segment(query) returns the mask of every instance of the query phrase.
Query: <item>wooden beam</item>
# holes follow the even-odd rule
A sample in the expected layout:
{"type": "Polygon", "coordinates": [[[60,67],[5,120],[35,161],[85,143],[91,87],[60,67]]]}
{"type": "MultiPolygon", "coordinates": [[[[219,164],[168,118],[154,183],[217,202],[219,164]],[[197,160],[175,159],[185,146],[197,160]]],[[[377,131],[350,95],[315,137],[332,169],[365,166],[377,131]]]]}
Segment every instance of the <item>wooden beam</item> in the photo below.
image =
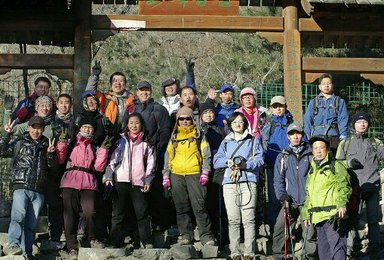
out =
{"type": "Polygon", "coordinates": [[[372,20],[366,19],[357,19],[359,18],[351,19],[318,19],[316,20],[312,18],[300,18],[299,21],[299,28],[300,32],[315,33],[324,33],[342,35],[365,36],[384,35],[384,19],[376,19],[372,20]]]}
{"type": "Polygon", "coordinates": [[[306,72],[325,72],[332,73],[336,72],[355,73],[357,72],[362,73],[367,73],[384,74],[384,58],[347,58],[325,57],[302,57],[302,70],[306,72]]]}
{"type": "Polygon", "coordinates": [[[6,68],[21,69],[25,68],[30,69],[62,69],[73,68],[74,62],[74,56],[67,54],[0,54],[0,68],[6,68]]]}
{"type": "Polygon", "coordinates": [[[133,16],[115,15],[92,15],[92,30],[110,30],[114,20],[122,20],[145,21],[145,27],[141,30],[160,30],[197,31],[205,31],[209,30],[224,31],[259,31],[282,32],[284,28],[283,25],[283,17],[271,17],[267,16],[263,17],[231,16],[215,16],[193,15],[184,15],[180,16],[174,15],[165,16],[157,15],[137,15],[133,16]]]}
{"type": "Polygon", "coordinates": [[[57,76],[58,77],[63,80],[67,80],[73,82],[73,69],[47,69],[46,72],[57,76]]]}
{"type": "Polygon", "coordinates": [[[283,48],[284,68],[284,95],[287,100],[289,110],[294,116],[295,120],[302,121],[303,117],[302,98],[302,90],[301,67],[301,45],[300,34],[298,30],[298,12],[297,3],[293,1],[288,1],[283,1],[284,6],[283,10],[284,24],[284,44],[283,48]]]}
{"type": "Polygon", "coordinates": [[[139,15],[215,15],[234,16],[239,14],[239,1],[237,0],[227,1],[229,0],[203,0],[205,1],[197,0],[170,0],[166,1],[158,0],[139,0],[138,3],[139,15]]]}
{"type": "Polygon", "coordinates": [[[362,76],[360,77],[362,77],[373,82],[374,84],[379,85],[383,85],[384,87],[384,74],[370,74],[364,73],[360,75],[362,76]]]}
{"type": "Polygon", "coordinates": [[[257,32],[256,34],[260,37],[265,39],[272,43],[277,43],[281,45],[285,44],[284,43],[284,37],[283,33],[279,32],[257,32]]]}
{"type": "Polygon", "coordinates": [[[304,82],[308,84],[314,83],[323,73],[315,73],[305,72],[304,75],[304,82]]]}
{"type": "Polygon", "coordinates": [[[73,8],[77,19],[77,23],[75,29],[74,54],[75,52],[74,61],[74,73],[73,78],[74,80],[73,101],[74,115],[80,108],[80,100],[81,94],[85,89],[90,72],[91,54],[91,28],[90,30],[92,7],[92,2],[88,0],[75,0],[73,8]]]}
{"type": "Polygon", "coordinates": [[[8,18],[0,15],[0,32],[9,31],[53,31],[57,32],[68,31],[73,31],[75,23],[73,15],[60,13],[58,14],[34,14],[27,16],[22,15],[15,13],[10,17],[8,18]]]}

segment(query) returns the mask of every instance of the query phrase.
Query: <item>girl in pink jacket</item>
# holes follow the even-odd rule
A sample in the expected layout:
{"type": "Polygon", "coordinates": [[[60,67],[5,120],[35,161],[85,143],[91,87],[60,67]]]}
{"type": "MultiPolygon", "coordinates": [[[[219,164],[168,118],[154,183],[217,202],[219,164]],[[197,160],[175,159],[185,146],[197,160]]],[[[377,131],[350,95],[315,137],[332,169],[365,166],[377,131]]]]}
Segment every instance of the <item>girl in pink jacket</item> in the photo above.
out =
{"type": "MultiPolygon", "coordinates": [[[[106,186],[114,184],[117,194],[114,199],[113,203],[112,226],[110,234],[109,244],[114,247],[120,247],[124,238],[122,237],[123,223],[126,214],[131,214],[129,205],[133,205],[135,215],[136,215],[139,236],[141,242],[145,248],[152,248],[153,246],[149,213],[148,194],[154,176],[155,164],[155,157],[153,153],[154,149],[148,140],[143,117],[139,113],[135,112],[128,116],[127,131],[118,142],[117,148],[113,152],[110,163],[106,170],[104,177],[104,182],[106,186]]],[[[131,215],[127,219],[134,219],[131,215]]]]}
{"type": "Polygon", "coordinates": [[[75,259],[77,255],[78,251],[77,231],[79,219],[79,213],[81,208],[86,221],[86,227],[91,247],[98,248],[104,247],[104,245],[96,239],[95,233],[94,216],[95,209],[94,204],[97,187],[96,174],[102,174],[108,162],[108,150],[110,146],[108,136],[99,149],[93,142],[93,134],[97,125],[93,118],[83,118],[79,124],[80,130],[76,137],[68,144],[65,133],[61,135],[57,147],[57,158],[59,164],[64,164],[68,159],[67,168],[61,180],[61,184],[64,209],[64,228],[67,246],[71,259],[75,259]]]}

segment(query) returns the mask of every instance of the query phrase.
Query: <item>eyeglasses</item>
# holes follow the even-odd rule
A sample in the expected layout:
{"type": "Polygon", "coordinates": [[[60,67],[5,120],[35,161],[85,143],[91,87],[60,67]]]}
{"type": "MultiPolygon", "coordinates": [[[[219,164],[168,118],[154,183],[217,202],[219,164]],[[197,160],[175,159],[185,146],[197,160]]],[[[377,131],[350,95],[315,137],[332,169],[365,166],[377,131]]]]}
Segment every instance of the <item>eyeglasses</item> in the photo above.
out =
{"type": "Polygon", "coordinates": [[[179,116],[178,121],[186,121],[184,120],[188,121],[192,121],[192,117],[180,117],[179,116]]]}

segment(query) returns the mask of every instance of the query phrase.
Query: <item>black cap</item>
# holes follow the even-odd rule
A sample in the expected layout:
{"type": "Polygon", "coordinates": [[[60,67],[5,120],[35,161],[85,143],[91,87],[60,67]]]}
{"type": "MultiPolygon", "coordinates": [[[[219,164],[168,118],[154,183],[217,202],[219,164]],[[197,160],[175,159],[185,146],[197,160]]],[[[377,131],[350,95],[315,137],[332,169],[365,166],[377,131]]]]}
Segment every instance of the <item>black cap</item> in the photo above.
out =
{"type": "Polygon", "coordinates": [[[206,103],[201,103],[199,107],[199,110],[200,114],[203,114],[203,112],[210,109],[211,110],[215,111],[215,107],[213,103],[209,102],[204,102],[206,103]]]}
{"type": "Polygon", "coordinates": [[[327,147],[329,147],[330,143],[329,138],[327,136],[321,135],[317,135],[319,136],[314,136],[310,138],[309,142],[311,146],[312,146],[314,142],[318,141],[322,141],[322,142],[326,143],[327,147]]]}
{"type": "Polygon", "coordinates": [[[38,116],[34,116],[29,120],[28,124],[29,126],[38,125],[43,126],[44,128],[45,124],[44,119],[42,117],[38,116]]]}
{"type": "Polygon", "coordinates": [[[139,89],[144,88],[148,88],[152,89],[152,88],[151,84],[147,81],[141,81],[137,84],[136,88],[139,89]]]}
{"type": "Polygon", "coordinates": [[[78,126],[79,128],[83,125],[87,124],[93,126],[94,130],[95,131],[97,127],[97,124],[95,119],[90,117],[84,117],[80,119],[78,126]]]}
{"type": "Polygon", "coordinates": [[[352,116],[352,126],[359,120],[363,119],[367,121],[369,125],[370,121],[370,115],[367,113],[363,111],[360,111],[358,112],[352,116]]]}
{"type": "Polygon", "coordinates": [[[162,82],[162,88],[164,88],[171,85],[175,84],[177,85],[178,80],[174,78],[170,78],[162,82]]]}

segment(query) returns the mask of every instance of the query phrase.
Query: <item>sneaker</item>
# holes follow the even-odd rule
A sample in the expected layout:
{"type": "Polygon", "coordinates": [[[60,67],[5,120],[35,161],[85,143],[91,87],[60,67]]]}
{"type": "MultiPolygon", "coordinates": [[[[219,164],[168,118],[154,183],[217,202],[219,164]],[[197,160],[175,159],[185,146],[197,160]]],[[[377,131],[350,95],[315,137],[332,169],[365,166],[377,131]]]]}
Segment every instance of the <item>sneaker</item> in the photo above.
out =
{"type": "Polygon", "coordinates": [[[178,244],[181,245],[190,245],[192,244],[192,240],[184,238],[179,238],[178,240],[178,244]]]}
{"type": "Polygon", "coordinates": [[[210,240],[206,242],[205,245],[213,246],[217,245],[216,244],[214,240],[210,240]]]}
{"type": "Polygon", "coordinates": [[[78,258],[78,251],[75,249],[71,249],[68,253],[69,257],[68,255],[68,260],[77,260],[78,258]]]}
{"type": "Polygon", "coordinates": [[[150,243],[149,243],[145,245],[145,249],[153,249],[154,247],[154,245],[150,243]]]}
{"type": "Polygon", "coordinates": [[[91,248],[96,248],[100,249],[105,248],[105,244],[101,242],[98,240],[91,240],[90,243],[91,248]]]}
{"type": "Polygon", "coordinates": [[[22,255],[22,253],[23,253],[21,248],[19,248],[21,247],[17,245],[14,245],[10,246],[6,246],[3,250],[4,254],[7,255],[22,255]]]}

